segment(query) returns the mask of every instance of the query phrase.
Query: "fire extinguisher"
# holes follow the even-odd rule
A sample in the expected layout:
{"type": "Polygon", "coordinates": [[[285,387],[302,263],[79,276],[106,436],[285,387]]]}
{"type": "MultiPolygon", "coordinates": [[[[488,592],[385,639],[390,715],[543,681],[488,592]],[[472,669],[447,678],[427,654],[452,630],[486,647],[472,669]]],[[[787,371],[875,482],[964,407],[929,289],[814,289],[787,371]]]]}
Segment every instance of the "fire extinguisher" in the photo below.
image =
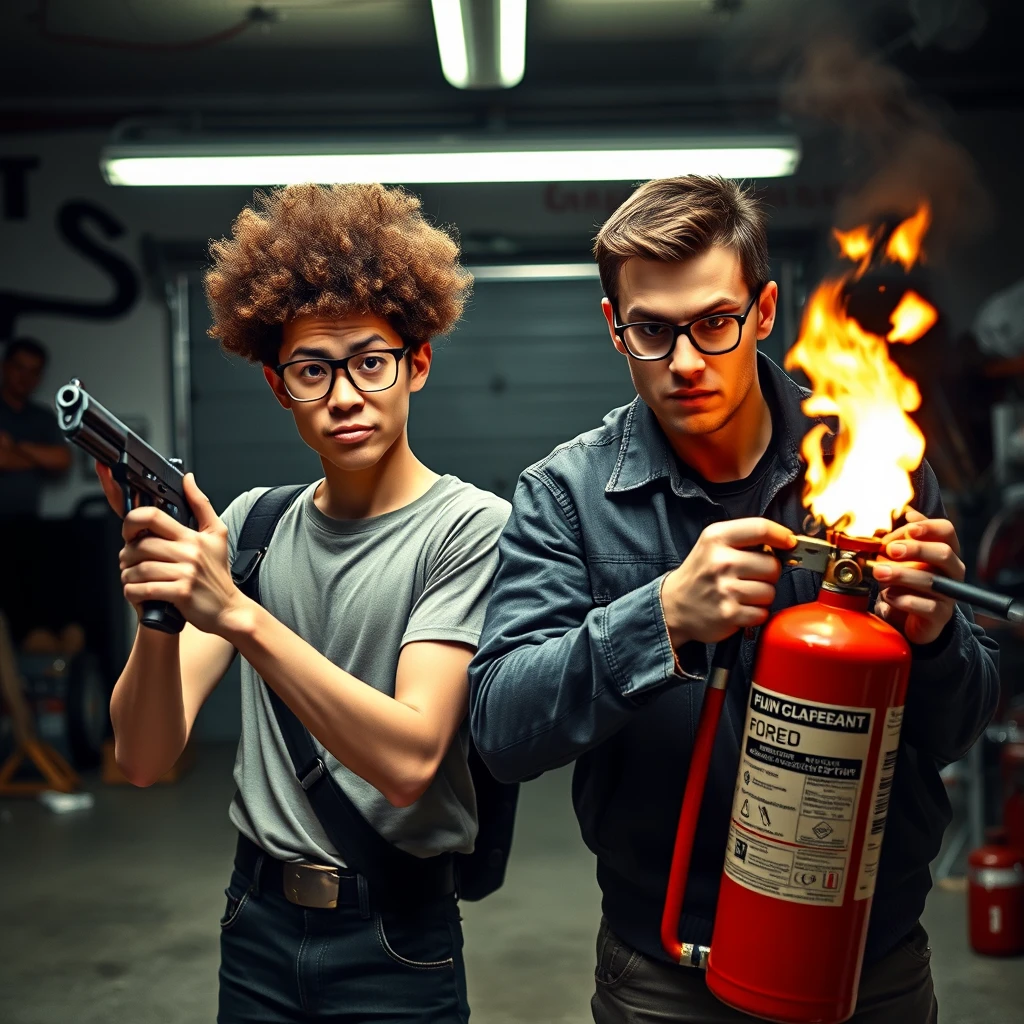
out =
{"type": "Polygon", "coordinates": [[[679,938],[678,929],[693,838],[727,679],[739,646],[739,634],[718,645],[700,719],[678,827],[661,930],[662,945],[677,963],[706,969],[708,988],[724,1003],[753,1016],[780,1022],[835,1024],[850,1018],[855,1008],[863,954],[897,752],[911,657],[909,645],[899,632],[868,612],[870,560],[878,552],[878,543],[833,535],[827,543],[799,537],[800,547],[817,546],[824,580],[816,601],[778,612],[762,629],[751,686],[711,947],[696,946],[679,938]]]}
{"type": "Polygon", "coordinates": [[[970,945],[975,951],[982,954],[1000,956],[1024,953],[1024,852],[1010,845],[985,845],[971,852],[968,857],[968,916],[970,945]]]}

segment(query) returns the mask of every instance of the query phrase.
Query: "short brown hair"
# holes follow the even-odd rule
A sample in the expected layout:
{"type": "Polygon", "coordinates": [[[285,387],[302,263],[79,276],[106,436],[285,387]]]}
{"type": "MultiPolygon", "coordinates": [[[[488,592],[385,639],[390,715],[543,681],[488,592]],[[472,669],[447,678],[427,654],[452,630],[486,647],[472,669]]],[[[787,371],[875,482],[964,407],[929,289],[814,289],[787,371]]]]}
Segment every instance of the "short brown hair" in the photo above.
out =
{"type": "Polygon", "coordinates": [[[731,180],[716,176],[688,176],[652,180],[640,186],[607,220],[596,237],[593,249],[605,295],[616,306],[618,298],[619,272],[626,261],[633,257],[669,262],[684,260],[699,256],[718,244],[733,248],[739,253],[746,283],[752,288],[769,280],[770,270],[764,212],[752,191],[731,180]]]}
{"type": "Polygon", "coordinates": [[[232,237],[211,243],[212,268],[205,275],[205,286],[214,322],[208,333],[220,340],[225,350],[271,366],[277,362],[284,322],[306,314],[334,318],[357,314],[381,316],[408,343],[417,346],[452,329],[462,313],[473,278],[458,264],[459,246],[452,234],[427,223],[422,214],[420,200],[403,190],[375,184],[299,184],[255,194],[255,208],[245,208],[232,225],[232,237]]]}

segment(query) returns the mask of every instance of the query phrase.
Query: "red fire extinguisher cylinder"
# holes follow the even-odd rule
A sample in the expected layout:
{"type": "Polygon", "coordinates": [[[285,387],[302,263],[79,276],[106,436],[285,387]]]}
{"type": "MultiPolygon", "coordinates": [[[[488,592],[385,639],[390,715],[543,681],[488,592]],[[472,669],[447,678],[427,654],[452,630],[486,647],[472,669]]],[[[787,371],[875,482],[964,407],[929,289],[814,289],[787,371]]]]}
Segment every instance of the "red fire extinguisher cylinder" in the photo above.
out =
{"type": "MultiPolygon", "coordinates": [[[[900,633],[868,611],[869,595],[862,570],[865,556],[874,553],[868,541],[861,550],[840,550],[830,562],[817,601],[780,611],[763,627],[751,684],[711,950],[689,945],[677,934],[690,844],[701,794],[691,792],[706,774],[693,752],[662,925],[662,942],[676,963],[707,967],[707,986],[722,1002],[752,1016],[788,1024],[839,1024],[853,1015],[896,760],[910,661],[910,647],[900,633]]],[[[710,686],[705,697],[713,720],[722,694],[710,686]]],[[[697,739],[706,728],[703,712],[697,739]]],[[[699,750],[710,752],[710,739],[699,750]]]]}
{"type": "Polygon", "coordinates": [[[1012,846],[989,845],[973,850],[968,857],[968,912],[970,946],[978,953],[995,956],[1010,956],[1024,953],[1024,852],[1012,846]]]}

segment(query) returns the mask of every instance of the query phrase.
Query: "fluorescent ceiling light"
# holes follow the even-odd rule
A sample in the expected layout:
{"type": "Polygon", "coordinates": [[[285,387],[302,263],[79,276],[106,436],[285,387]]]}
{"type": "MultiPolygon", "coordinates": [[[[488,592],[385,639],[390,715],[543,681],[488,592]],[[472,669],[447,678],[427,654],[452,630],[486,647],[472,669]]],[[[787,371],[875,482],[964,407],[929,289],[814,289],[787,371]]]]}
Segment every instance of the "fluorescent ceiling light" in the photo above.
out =
{"type": "Polygon", "coordinates": [[[256,145],[118,144],[106,148],[100,158],[104,176],[109,184],[142,186],[275,185],[302,182],[377,182],[395,184],[472,183],[477,182],[634,181],[688,174],[717,174],[731,178],[766,178],[790,175],[801,158],[799,141],[793,137],[588,140],[584,141],[507,139],[483,144],[476,141],[396,144],[368,143],[363,147],[297,143],[291,146],[256,145]]]}
{"type": "Polygon", "coordinates": [[[593,263],[558,263],[556,264],[508,264],[473,266],[467,267],[477,281],[499,282],[573,280],[599,278],[598,266],[593,263]]]}
{"type": "Polygon", "coordinates": [[[442,70],[447,81],[457,88],[511,88],[522,80],[525,70],[526,22],[527,0],[432,0],[432,10],[442,70]]]}
{"type": "Polygon", "coordinates": [[[499,72],[502,86],[509,88],[518,84],[525,74],[526,44],[526,12],[527,0],[499,0],[499,72]]]}
{"type": "Polygon", "coordinates": [[[466,88],[469,80],[469,71],[466,34],[462,13],[461,0],[432,0],[432,7],[440,59],[445,79],[452,85],[458,88],[466,88]]]}

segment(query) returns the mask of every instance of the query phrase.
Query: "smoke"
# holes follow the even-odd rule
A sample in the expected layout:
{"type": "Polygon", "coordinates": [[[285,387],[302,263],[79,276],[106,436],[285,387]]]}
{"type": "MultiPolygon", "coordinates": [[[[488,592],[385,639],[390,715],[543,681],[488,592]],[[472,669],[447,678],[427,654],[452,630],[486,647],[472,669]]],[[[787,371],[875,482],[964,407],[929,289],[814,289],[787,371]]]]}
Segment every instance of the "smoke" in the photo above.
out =
{"type": "Polygon", "coordinates": [[[934,257],[956,242],[982,232],[991,218],[991,205],[970,153],[948,135],[936,113],[916,94],[907,78],[894,67],[858,48],[848,37],[831,36],[807,42],[794,73],[782,88],[782,107],[794,116],[833,126],[841,135],[848,186],[836,213],[840,227],[912,214],[923,197],[931,202],[934,222],[929,235],[929,255],[934,257]]]}

